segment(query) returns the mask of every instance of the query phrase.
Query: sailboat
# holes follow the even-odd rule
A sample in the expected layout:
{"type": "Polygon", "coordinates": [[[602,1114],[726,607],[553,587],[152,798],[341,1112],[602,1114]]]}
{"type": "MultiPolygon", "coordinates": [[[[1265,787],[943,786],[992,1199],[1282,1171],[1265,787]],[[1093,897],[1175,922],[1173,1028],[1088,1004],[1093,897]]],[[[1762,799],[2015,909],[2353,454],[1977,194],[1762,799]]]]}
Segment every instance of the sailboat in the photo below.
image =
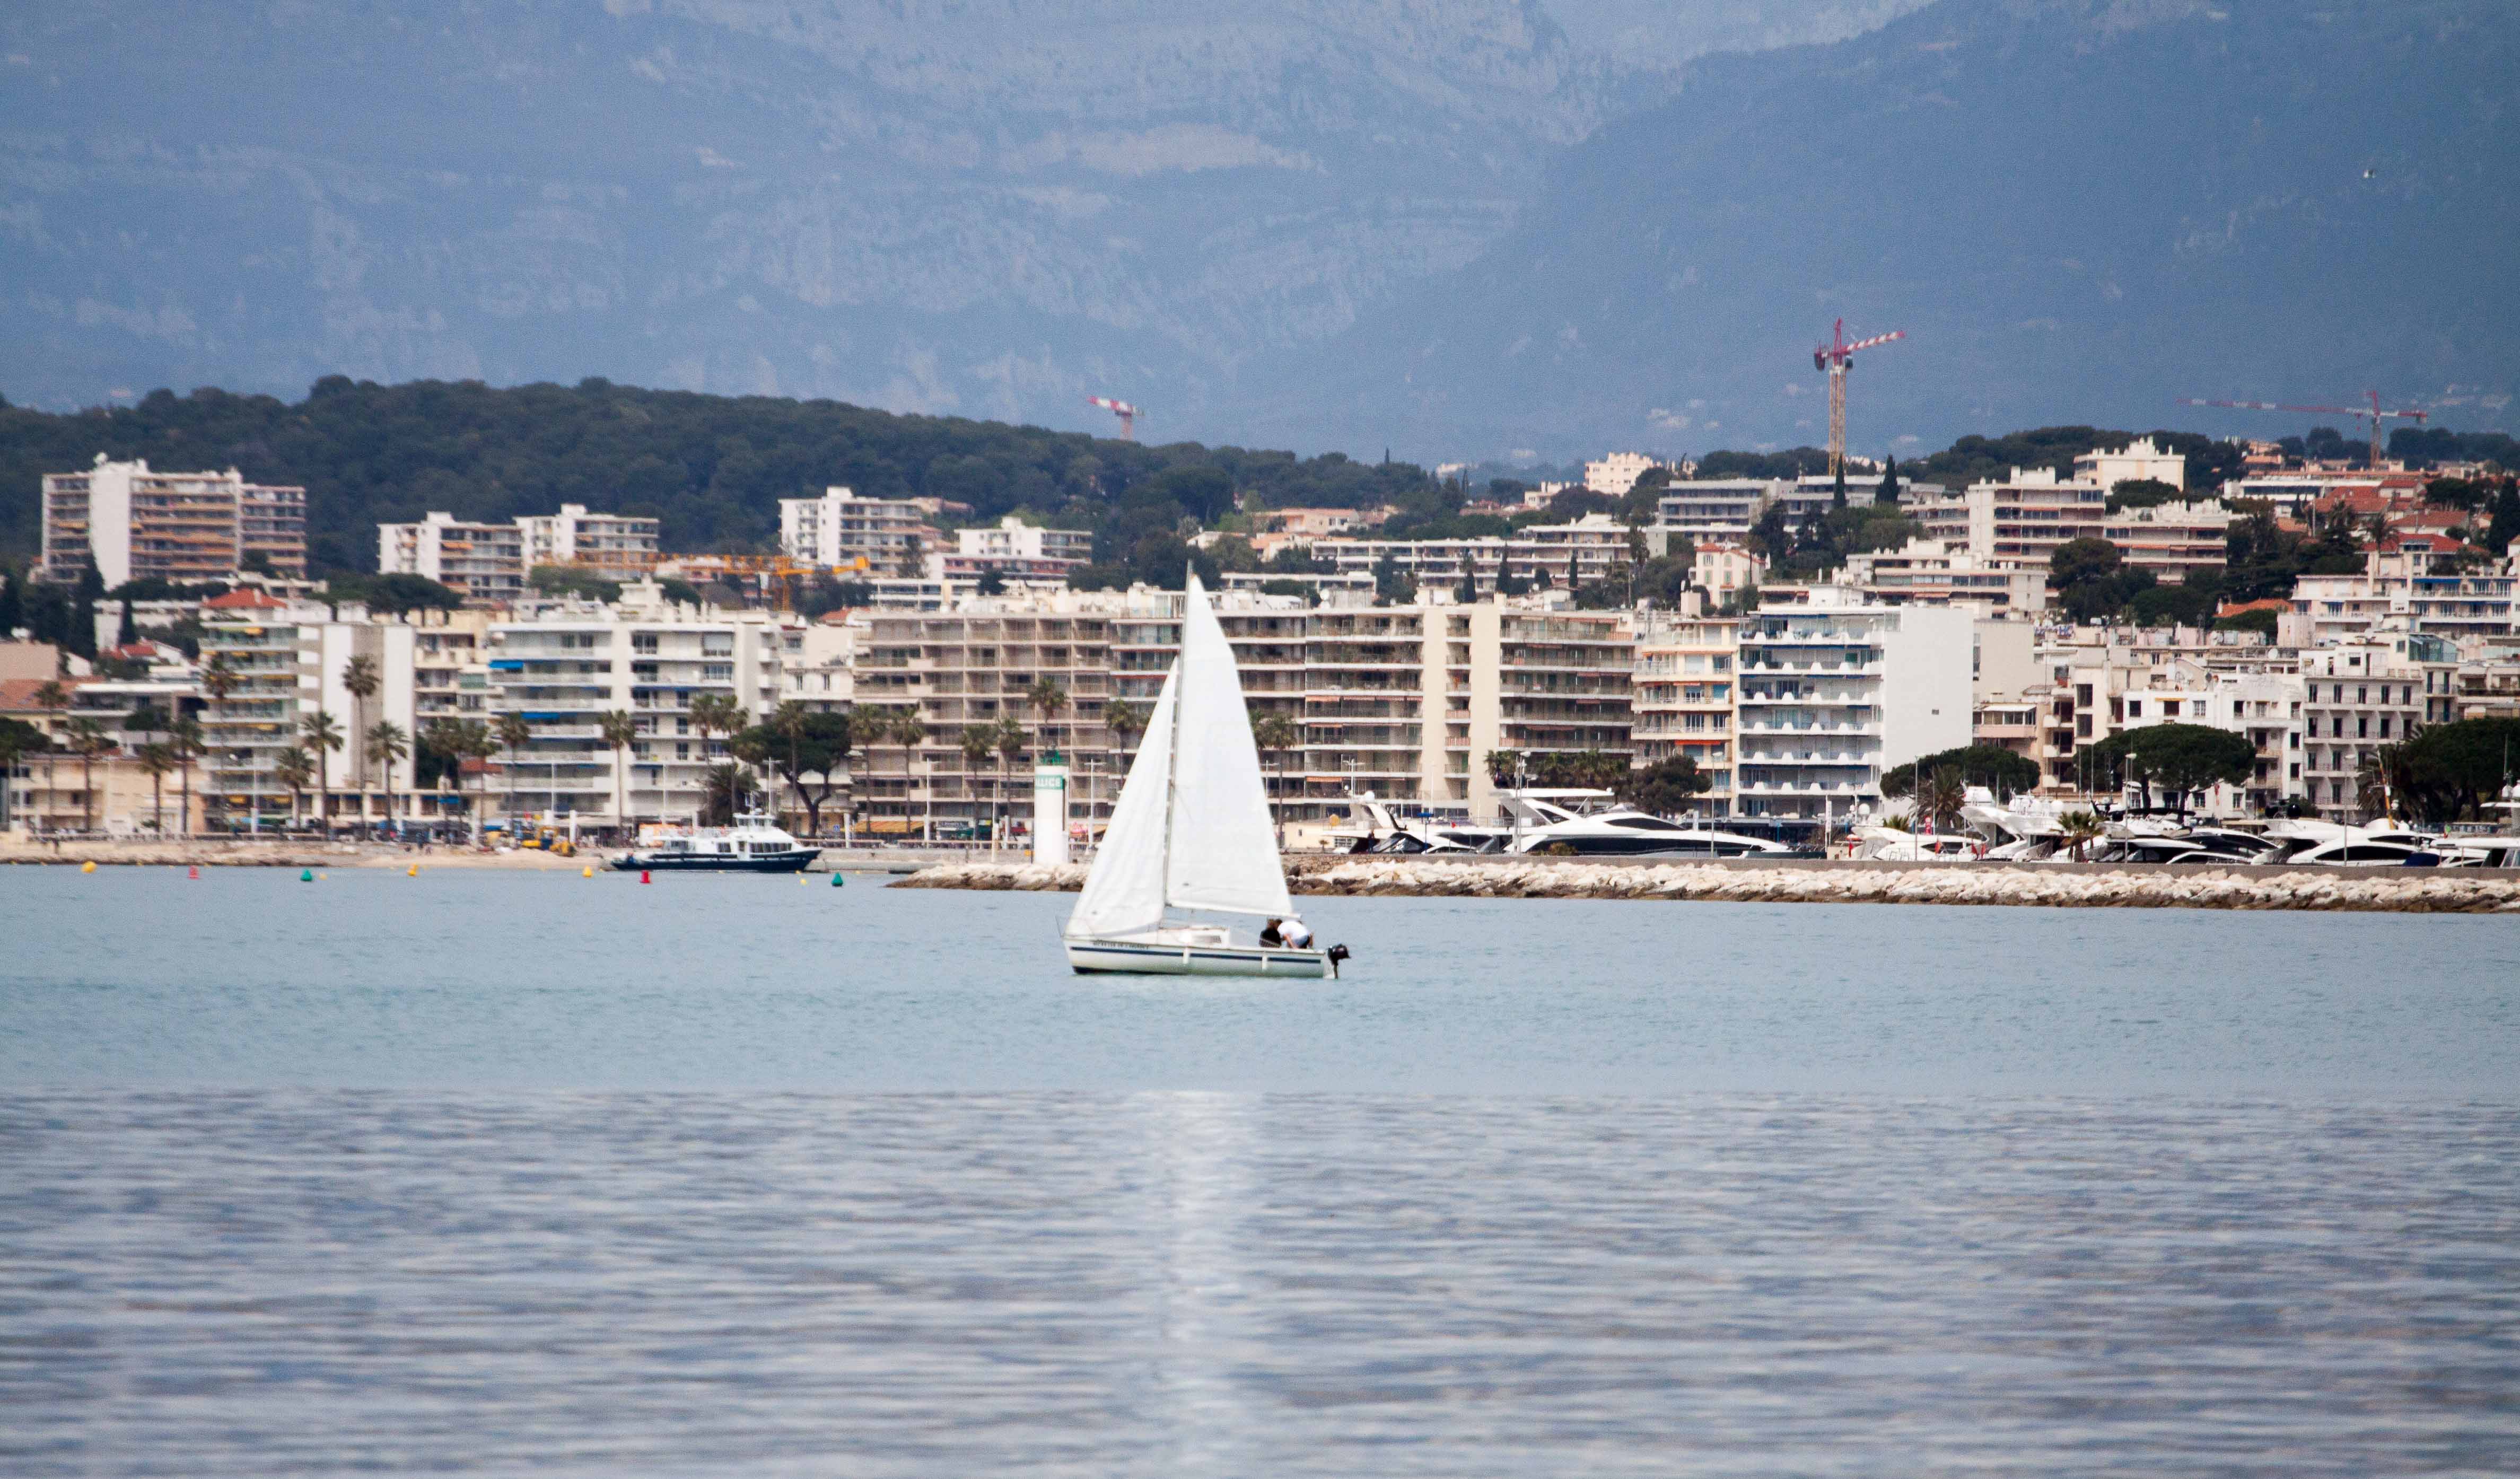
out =
{"type": "Polygon", "coordinates": [[[1062,932],[1065,953],[1074,971],[1312,977],[1333,974],[1346,950],[1261,943],[1256,926],[1248,932],[1184,916],[1224,914],[1258,920],[1292,916],[1258,758],[1234,655],[1195,573],[1187,579],[1181,651],[1167,676],[1074,912],[1062,932]]]}

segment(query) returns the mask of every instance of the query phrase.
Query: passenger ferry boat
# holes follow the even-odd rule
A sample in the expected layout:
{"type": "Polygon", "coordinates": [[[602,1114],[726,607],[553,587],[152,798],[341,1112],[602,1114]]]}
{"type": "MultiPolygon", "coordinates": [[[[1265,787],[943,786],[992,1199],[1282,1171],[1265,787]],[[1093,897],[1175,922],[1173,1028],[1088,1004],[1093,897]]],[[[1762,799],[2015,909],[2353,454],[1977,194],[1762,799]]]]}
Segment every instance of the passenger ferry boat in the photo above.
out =
{"type": "Polygon", "coordinates": [[[731,828],[672,828],[653,832],[645,845],[614,860],[612,867],[624,871],[706,871],[779,874],[803,872],[820,854],[820,848],[804,844],[774,824],[766,812],[740,813],[731,828]]]}

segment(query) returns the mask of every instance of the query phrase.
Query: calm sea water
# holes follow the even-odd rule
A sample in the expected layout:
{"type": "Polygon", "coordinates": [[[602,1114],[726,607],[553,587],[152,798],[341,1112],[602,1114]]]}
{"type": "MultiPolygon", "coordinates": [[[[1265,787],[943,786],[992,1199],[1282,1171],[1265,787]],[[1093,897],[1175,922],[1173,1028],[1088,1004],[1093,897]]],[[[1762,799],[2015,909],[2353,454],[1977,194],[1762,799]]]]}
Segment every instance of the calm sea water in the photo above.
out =
{"type": "Polygon", "coordinates": [[[310,1472],[1331,1474],[2513,1472],[2520,1456],[2520,920],[2463,918],[1380,900],[1308,900],[1308,918],[1359,957],[1339,983],[1150,982],[1064,975],[1053,940],[1068,900],[774,881],[338,872],[311,885],[289,874],[0,869],[0,1474],[310,1472]]]}

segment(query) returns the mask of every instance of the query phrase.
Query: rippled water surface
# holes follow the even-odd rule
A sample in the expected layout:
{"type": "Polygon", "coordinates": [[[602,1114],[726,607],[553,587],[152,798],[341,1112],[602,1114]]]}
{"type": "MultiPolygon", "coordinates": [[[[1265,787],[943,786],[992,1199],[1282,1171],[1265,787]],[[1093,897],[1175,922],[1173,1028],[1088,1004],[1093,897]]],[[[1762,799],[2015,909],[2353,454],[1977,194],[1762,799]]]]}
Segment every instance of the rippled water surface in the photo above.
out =
{"type": "Polygon", "coordinates": [[[1066,900],[768,882],[338,873],[314,885],[283,874],[0,871],[0,1473],[1293,1474],[2511,1472],[2520,1462],[2519,920],[2464,918],[1375,900],[1312,900],[1314,922],[1360,956],[1341,983],[1148,983],[1061,975],[1051,941],[1066,900]]]}

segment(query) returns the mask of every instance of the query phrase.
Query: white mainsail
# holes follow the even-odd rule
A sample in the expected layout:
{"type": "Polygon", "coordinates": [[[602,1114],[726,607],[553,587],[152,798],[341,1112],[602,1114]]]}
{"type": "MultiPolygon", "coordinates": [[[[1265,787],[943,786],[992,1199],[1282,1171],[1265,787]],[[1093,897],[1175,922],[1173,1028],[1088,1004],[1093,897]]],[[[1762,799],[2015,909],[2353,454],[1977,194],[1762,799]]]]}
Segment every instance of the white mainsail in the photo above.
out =
{"type": "Polygon", "coordinates": [[[1203,589],[1193,574],[1187,583],[1182,649],[1157,701],[1066,932],[1071,939],[1138,934],[1160,925],[1165,908],[1282,917],[1291,914],[1259,762],[1234,656],[1203,589]]]}
{"type": "Polygon", "coordinates": [[[1282,917],[1291,912],[1258,756],[1234,654],[1195,574],[1188,577],[1181,654],[1176,667],[1180,689],[1173,768],[1175,792],[1166,872],[1166,900],[1174,908],[1282,917]]]}

